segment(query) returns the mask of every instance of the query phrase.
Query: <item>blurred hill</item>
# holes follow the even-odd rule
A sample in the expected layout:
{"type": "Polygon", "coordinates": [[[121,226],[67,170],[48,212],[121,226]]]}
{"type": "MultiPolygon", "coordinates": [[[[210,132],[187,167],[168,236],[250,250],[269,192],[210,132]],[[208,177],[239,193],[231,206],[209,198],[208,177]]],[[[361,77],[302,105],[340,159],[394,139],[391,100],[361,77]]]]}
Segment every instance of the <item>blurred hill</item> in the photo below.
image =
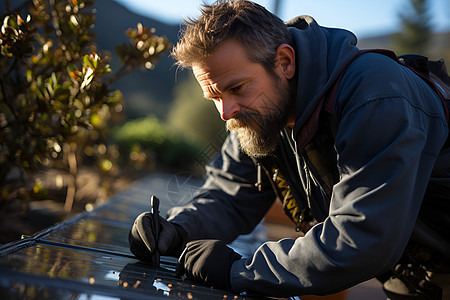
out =
{"type": "MultiPolygon", "coordinates": [[[[137,70],[117,81],[112,87],[120,89],[124,96],[125,102],[125,112],[127,117],[132,119],[145,116],[150,112],[162,118],[166,115],[173,97],[173,90],[176,80],[177,75],[181,81],[180,74],[176,75],[176,68],[174,67],[172,59],[167,52],[156,65],[155,69],[145,71],[137,70]]],[[[138,21],[148,28],[156,28],[155,34],[159,36],[166,36],[172,44],[176,43],[178,31],[181,28],[177,25],[170,25],[133,13],[120,4],[110,0],[96,0],[96,19],[94,31],[97,35],[97,43],[99,50],[105,51],[110,51],[113,59],[111,65],[114,71],[118,69],[119,63],[114,50],[115,45],[126,42],[128,38],[125,34],[126,30],[131,27],[136,27],[138,21]]]]}
{"type": "MultiPolygon", "coordinates": [[[[446,61],[447,66],[450,65],[450,32],[441,32],[437,33],[434,33],[431,38],[425,53],[422,53],[422,55],[428,56],[430,60],[436,60],[442,58],[446,61]]],[[[358,47],[362,49],[366,49],[381,48],[396,50],[392,48],[392,34],[383,35],[365,38],[358,40],[358,47]]],[[[407,54],[405,53],[396,53],[398,55],[407,54]]]]}

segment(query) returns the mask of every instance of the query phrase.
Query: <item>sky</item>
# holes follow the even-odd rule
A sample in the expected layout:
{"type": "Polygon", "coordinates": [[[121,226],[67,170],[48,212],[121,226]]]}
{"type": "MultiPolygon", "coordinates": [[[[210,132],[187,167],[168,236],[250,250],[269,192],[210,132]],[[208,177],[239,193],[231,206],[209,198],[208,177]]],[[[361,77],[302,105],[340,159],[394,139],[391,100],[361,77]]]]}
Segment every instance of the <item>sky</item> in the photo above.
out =
{"type": "MultiPolygon", "coordinates": [[[[408,8],[409,0],[280,0],[281,5],[277,15],[285,21],[299,15],[311,15],[321,26],[344,28],[352,31],[359,37],[369,37],[394,32],[399,28],[398,12],[408,8]]],[[[195,17],[199,15],[199,9],[203,1],[197,0],[115,0],[137,13],[171,24],[179,24],[184,17],[195,17]]],[[[430,0],[431,23],[435,31],[450,31],[450,0],[430,0]]],[[[255,0],[273,13],[275,0],[255,0]]],[[[214,1],[205,0],[206,4],[214,1]]]]}

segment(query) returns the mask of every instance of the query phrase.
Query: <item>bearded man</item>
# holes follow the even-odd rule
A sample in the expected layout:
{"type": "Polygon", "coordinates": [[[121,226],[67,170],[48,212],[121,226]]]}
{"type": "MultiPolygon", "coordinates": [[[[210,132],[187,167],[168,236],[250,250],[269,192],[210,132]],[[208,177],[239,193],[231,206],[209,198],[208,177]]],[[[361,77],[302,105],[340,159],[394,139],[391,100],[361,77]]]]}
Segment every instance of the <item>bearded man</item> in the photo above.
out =
{"type": "MultiPolygon", "coordinates": [[[[172,54],[180,67],[191,68],[206,98],[212,100],[230,132],[220,152],[206,167],[207,179],[190,204],[171,209],[166,219],[159,218],[161,230],[157,247],[161,254],[179,256],[184,251],[179,263],[189,278],[235,292],[280,297],[308,294],[327,294],[334,293],[375,277],[383,281],[385,291],[391,299],[437,299],[448,297],[450,237],[450,152],[445,143],[448,137],[447,110],[433,89],[409,69],[381,53],[360,54],[354,35],[346,30],[320,27],[311,17],[302,16],[285,23],[262,7],[249,1],[237,0],[204,5],[200,18],[189,20],[172,54]],[[240,235],[251,232],[264,216],[277,197],[283,201],[286,212],[305,236],[264,243],[249,257],[242,257],[226,245],[240,235]],[[280,185],[280,179],[287,181],[288,185],[280,185]]],[[[142,213],[136,220],[129,234],[130,249],[139,259],[150,260],[155,250],[152,214],[142,213]]]]}

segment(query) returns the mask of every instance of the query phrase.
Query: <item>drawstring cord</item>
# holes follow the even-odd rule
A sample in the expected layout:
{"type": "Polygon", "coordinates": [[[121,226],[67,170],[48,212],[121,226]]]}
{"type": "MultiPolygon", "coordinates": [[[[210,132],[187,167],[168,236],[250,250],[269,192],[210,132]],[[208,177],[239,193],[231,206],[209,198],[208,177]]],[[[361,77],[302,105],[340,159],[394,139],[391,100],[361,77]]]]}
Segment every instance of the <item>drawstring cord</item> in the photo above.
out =
{"type": "Polygon", "coordinates": [[[262,168],[260,163],[258,161],[257,164],[257,182],[255,183],[255,187],[257,187],[258,191],[261,191],[262,187],[262,168]]]}
{"type": "Polygon", "coordinates": [[[310,199],[312,194],[311,179],[308,167],[305,161],[303,161],[303,167],[305,172],[306,182],[306,195],[308,206],[311,207],[311,204],[310,199]]]}

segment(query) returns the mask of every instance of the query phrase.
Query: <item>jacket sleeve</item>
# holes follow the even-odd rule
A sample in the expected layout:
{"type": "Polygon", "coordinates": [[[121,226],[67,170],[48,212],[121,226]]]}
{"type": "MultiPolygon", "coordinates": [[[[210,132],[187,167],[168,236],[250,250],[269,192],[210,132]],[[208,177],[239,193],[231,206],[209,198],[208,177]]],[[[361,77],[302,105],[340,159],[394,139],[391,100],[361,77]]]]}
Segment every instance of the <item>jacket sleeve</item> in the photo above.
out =
{"type": "Polygon", "coordinates": [[[224,143],[220,152],[206,167],[206,180],[204,184],[197,192],[192,202],[184,206],[172,208],[168,213],[168,220],[181,226],[188,232],[188,240],[211,238],[216,238],[228,243],[234,240],[238,235],[250,233],[261,220],[273,203],[275,195],[267,178],[263,175],[262,190],[258,191],[255,185],[257,181],[257,171],[255,162],[241,151],[238,138],[234,133],[230,133],[224,143]]]}
{"type": "MultiPolygon", "coordinates": [[[[265,243],[250,257],[241,259],[233,264],[231,272],[231,281],[233,289],[238,292],[254,292],[280,297],[307,294],[325,294],[334,293],[381,274],[392,268],[402,254],[412,232],[435,160],[448,134],[448,130],[440,101],[422,81],[413,79],[408,81],[394,79],[411,77],[410,72],[383,62],[374,62],[373,71],[365,82],[350,70],[341,83],[346,90],[338,92],[342,100],[337,109],[340,121],[335,144],[338,155],[338,167],[341,180],[334,186],[328,217],[321,223],[312,228],[304,237],[265,243]],[[375,67],[387,65],[388,69],[381,72],[375,67]]],[[[361,68],[371,69],[369,62],[361,60],[361,68]]]]}

